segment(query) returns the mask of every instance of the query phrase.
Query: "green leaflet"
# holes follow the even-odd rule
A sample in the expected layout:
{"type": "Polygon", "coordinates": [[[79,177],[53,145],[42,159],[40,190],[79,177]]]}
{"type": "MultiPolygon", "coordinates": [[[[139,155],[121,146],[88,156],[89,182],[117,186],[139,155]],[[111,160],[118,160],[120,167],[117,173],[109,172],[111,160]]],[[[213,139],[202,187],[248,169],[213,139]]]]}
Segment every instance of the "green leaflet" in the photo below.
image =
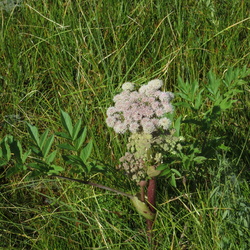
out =
{"type": "Polygon", "coordinates": [[[149,220],[154,220],[155,216],[155,214],[151,212],[151,211],[148,206],[147,206],[145,202],[140,201],[136,196],[133,196],[131,199],[132,203],[136,209],[138,213],[142,215],[144,217],[149,220]]]}

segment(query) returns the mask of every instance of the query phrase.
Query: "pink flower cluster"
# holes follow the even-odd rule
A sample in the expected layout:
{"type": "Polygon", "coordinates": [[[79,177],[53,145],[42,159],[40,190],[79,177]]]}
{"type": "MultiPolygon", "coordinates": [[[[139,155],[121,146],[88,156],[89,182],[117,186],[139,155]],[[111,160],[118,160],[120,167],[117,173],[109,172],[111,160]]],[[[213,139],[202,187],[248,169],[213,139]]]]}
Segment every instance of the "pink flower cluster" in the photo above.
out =
{"type": "Polygon", "coordinates": [[[149,81],[147,85],[142,85],[138,91],[134,90],[134,84],[129,82],[125,83],[122,87],[123,91],[117,95],[113,99],[115,103],[114,107],[108,108],[107,113],[107,117],[106,122],[108,126],[114,128],[115,132],[123,134],[127,131],[134,133],[142,132],[150,134],[159,129],[168,130],[172,122],[167,118],[163,116],[168,113],[173,113],[173,107],[170,102],[174,97],[173,93],[169,92],[163,92],[159,90],[162,86],[162,81],[158,79],[154,79],[156,80],[149,81]]]}

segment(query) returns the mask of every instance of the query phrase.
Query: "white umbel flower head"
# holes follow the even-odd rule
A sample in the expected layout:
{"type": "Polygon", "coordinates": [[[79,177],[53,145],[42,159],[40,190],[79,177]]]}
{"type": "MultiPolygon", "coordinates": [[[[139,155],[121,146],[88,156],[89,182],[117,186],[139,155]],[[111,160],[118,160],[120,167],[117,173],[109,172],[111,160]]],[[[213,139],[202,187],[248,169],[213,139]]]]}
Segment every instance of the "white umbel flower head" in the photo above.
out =
{"type": "Polygon", "coordinates": [[[122,89],[126,91],[126,90],[131,91],[135,90],[134,89],[134,84],[130,82],[127,82],[122,85],[122,89]]]}
{"type": "Polygon", "coordinates": [[[159,121],[159,125],[165,130],[166,130],[170,127],[171,123],[171,120],[165,117],[163,119],[162,117],[159,121]]]}
{"type": "Polygon", "coordinates": [[[148,87],[151,89],[157,90],[161,88],[163,84],[163,81],[159,79],[155,79],[148,82],[148,87]]]}
{"type": "Polygon", "coordinates": [[[173,112],[173,107],[170,102],[174,95],[170,92],[162,92],[160,89],[163,83],[160,79],[155,79],[150,81],[146,84],[141,86],[138,91],[134,89],[134,83],[128,82],[124,83],[122,86],[123,91],[115,96],[114,96],[113,100],[115,103],[114,107],[108,108],[107,113],[107,117],[106,121],[108,126],[114,128],[115,132],[123,134],[127,131],[134,133],[142,132],[150,134],[158,130],[168,130],[171,124],[170,119],[164,118],[165,114],[173,112]]]}

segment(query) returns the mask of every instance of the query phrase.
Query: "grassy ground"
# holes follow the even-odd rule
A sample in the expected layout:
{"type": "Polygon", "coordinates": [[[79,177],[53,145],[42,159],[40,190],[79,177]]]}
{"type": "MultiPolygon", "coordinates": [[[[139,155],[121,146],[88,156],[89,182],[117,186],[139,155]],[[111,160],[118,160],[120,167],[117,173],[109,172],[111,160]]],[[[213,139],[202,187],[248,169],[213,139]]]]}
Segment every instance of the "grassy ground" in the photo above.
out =
{"type": "MultiPolygon", "coordinates": [[[[218,78],[222,78],[230,67],[238,68],[249,67],[250,39],[249,33],[250,15],[250,4],[246,1],[215,1],[145,0],[137,1],[53,0],[32,1],[27,1],[9,12],[0,9],[1,20],[0,41],[0,138],[9,132],[26,143],[27,131],[25,121],[35,124],[42,130],[46,128],[57,132],[60,128],[59,107],[69,112],[76,120],[82,115],[85,125],[89,126],[89,136],[95,139],[95,149],[94,156],[112,166],[117,165],[118,160],[125,150],[125,138],[118,137],[105,124],[106,110],[112,103],[112,97],[119,92],[122,84],[126,81],[132,81],[139,85],[153,78],[163,79],[165,89],[178,93],[178,76],[191,82],[195,80],[204,86],[208,83],[207,73],[211,68],[218,78]]],[[[250,220],[249,181],[249,87],[247,83],[240,86],[242,92],[233,98],[238,99],[232,107],[215,121],[208,133],[200,132],[194,124],[182,124],[181,134],[192,142],[210,140],[223,137],[223,143],[232,150],[214,150],[212,160],[205,164],[207,175],[194,180],[187,180],[186,185],[178,181],[177,189],[171,188],[164,179],[160,180],[157,219],[154,227],[157,249],[246,249],[250,248],[249,235],[250,220]]],[[[0,248],[9,249],[151,249],[146,240],[145,221],[132,208],[127,199],[78,184],[49,178],[38,180],[27,180],[19,175],[6,180],[4,167],[1,171],[0,215],[0,248]]],[[[105,185],[123,186],[121,173],[107,179],[100,175],[91,177],[105,185]]],[[[175,108],[177,116],[190,117],[201,116],[209,103],[204,102],[203,110],[195,114],[190,110],[180,107],[175,108]]],[[[125,189],[130,192],[137,187],[126,181],[125,189]]],[[[178,96],[175,102],[182,101],[178,96]]]]}

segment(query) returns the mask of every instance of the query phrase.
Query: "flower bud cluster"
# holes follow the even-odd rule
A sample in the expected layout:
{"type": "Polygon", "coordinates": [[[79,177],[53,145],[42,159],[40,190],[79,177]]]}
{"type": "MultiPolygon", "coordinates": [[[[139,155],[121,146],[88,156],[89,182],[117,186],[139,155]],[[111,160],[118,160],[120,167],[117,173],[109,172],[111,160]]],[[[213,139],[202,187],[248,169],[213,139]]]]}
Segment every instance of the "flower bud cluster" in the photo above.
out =
{"type": "Polygon", "coordinates": [[[145,162],[140,158],[135,158],[135,156],[133,153],[127,152],[126,152],[124,156],[120,158],[121,165],[120,163],[119,168],[125,170],[127,175],[128,174],[131,178],[131,179],[137,182],[141,182],[140,181],[145,179],[146,177],[145,166],[145,162]]]}
{"type": "Polygon", "coordinates": [[[181,137],[177,137],[173,135],[175,131],[176,130],[170,130],[170,134],[166,135],[161,135],[154,138],[154,145],[157,145],[158,149],[158,151],[161,151],[165,153],[176,154],[180,151],[181,151],[182,147],[181,142],[184,141],[184,137],[180,136],[181,137]]]}
{"type": "Polygon", "coordinates": [[[123,134],[127,131],[134,133],[142,132],[150,134],[160,129],[168,130],[172,122],[168,118],[164,117],[167,113],[173,113],[173,107],[170,102],[174,97],[173,93],[169,92],[163,92],[159,90],[162,86],[162,81],[158,79],[154,79],[156,80],[149,81],[147,85],[141,86],[138,91],[134,90],[134,84],[129,82],[125,83],[122,87],[123,91],[119,94],[114,97],[115,105],[107,109],[107,117],[106,121],[108,126],[114,128],[115,132],[123,134]]]}
{"type": "Polygon", "coordinates": [[[130,152],[126,152],[124,156],[120,158],[121,165],[120,163],[119,167],[120,169],[124,169],[129,176],[130,176],[132,180],[136,181],[138,183],[146,178],[146,174],[147,170],[146,167],[148,159],[149,154],[150,156],[151,145],[153,137],[152,134],[138,133],[134,133],[136,134],[131,134],[131,135],[128,140],[129,141],[127,144],[127,148],[130,152]]]}
{"type": "Polygon", "coordinates": [[[127,147],[131,153],[133,153],[136,159],[141,159],[145,161],[149,160],[148,159],[148,155],[150,154],[152,141],[153,137],[152,134],[138,133],[134,133],[136,134],[131,134],[131,136],[129,138],[129,142],[127,143],[127,147]]]}
{"type": "Polygon", "coordinates": [[[121,164],[119,166],[120,169],[124,169],[131,178],[137,182],[144,180],[147,175],[148,171],[148,167],[156,166],[162,163],[164,157],[170,154],[177,154],[182,149],[181,142],[185,139],[182,137],[178,137],[174,136],[175,129],[174,131],[173,129],[168,131],[168,133],[162,134],[151,134],[139,133],[131,134],[128,140],[127,146],[128,152],[125,153],[125,156],[121,157],[120,160],[121,164]]]}

